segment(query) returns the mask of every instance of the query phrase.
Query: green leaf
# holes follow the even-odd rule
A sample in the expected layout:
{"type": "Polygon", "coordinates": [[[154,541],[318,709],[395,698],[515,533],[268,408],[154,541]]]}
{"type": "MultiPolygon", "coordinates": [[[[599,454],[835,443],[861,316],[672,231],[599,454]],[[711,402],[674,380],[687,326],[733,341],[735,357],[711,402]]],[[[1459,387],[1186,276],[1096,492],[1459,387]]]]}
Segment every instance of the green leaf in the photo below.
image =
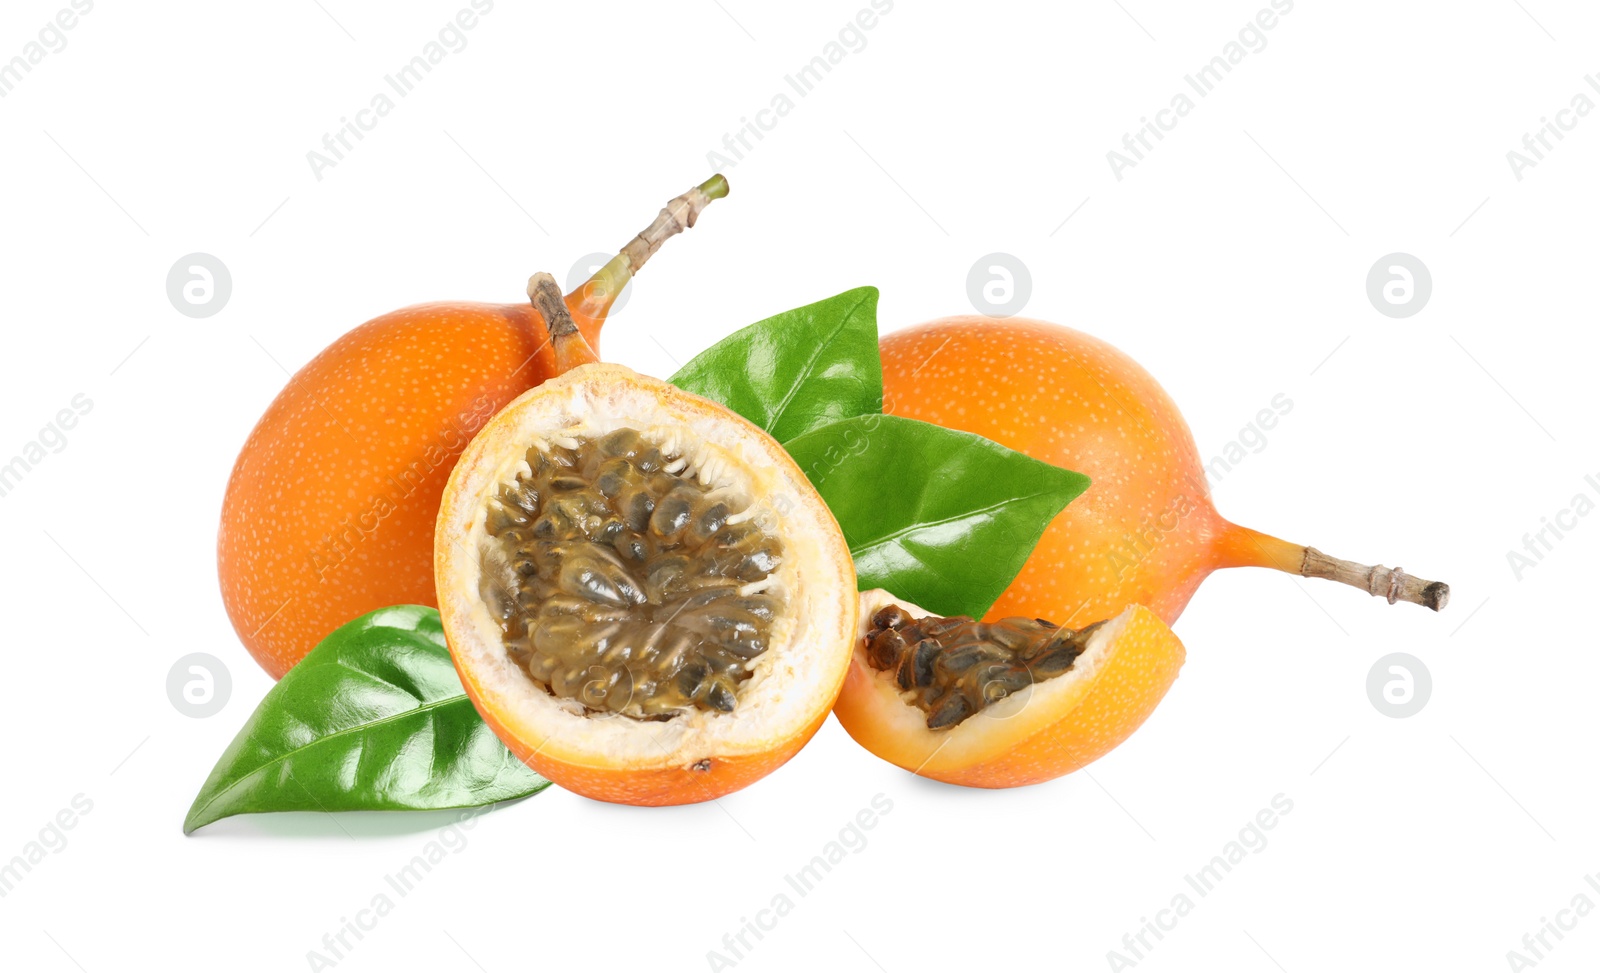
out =
{"type": "Polygon", "coordinates": [[[848,419],[816,430],[785,445],[826,501],[840,525],[854,557],[861,589],[882,588],[937,614],[981,617],[1014,579],[1051,520],[1090,484],[1087,476],[1038,461],[982,437],[900,417],[877,415],[848,419]]]}
{"type": "Polygon", "coordinates": [[[784,442],[838,420],[882,411],[882,375],[876,322],[877,288],[863,286],[810,305],[773,316],[735,333],[700,354],[670,379],[674,385],[723,404],[784,442]]]}
{"type": "Polygon", "coordinates": [[[438,809],[476,806],[532,795],[550,785],[511,754],[482,721],[463,690],[447,650],[437,610],[416,606],[396,606],[367,614],[333,632],[273,687],[218,762],[191,807],[183,826],[186,834],[225,817],[256,812],[438,809]]]}

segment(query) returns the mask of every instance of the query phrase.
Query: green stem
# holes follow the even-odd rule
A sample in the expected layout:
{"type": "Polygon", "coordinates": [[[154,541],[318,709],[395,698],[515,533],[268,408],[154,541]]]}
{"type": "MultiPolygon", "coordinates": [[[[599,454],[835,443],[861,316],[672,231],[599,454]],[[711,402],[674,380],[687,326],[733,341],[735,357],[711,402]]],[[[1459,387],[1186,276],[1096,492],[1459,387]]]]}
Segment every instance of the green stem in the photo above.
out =
{"type": "Polygon", "coordinates": [[[603,319],[625,286],[667,239],[695,225],[701,211],[713,201],[728,195],[729,187],[724,175],[716,174],[702,184],[668,202],[650,225],[627,243],[622,250],[566,299],[577,317],[595,320],[603,319]]]}

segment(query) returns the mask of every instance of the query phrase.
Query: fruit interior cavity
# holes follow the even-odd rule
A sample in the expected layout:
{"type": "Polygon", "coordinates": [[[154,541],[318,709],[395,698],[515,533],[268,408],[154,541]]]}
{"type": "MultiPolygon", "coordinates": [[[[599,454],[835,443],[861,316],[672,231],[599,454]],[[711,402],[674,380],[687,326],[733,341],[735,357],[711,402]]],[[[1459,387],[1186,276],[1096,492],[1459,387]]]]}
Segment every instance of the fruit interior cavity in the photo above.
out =
{"type": "Polygon", "coordinates": [[[591,713],[666,720],[691,711],[732,712],[739,689],[770,642],[773,621],[783,610],[783,598],[771,582],[783,555],[782,541],[762,528],[732,491],[698,481],[685,459],[668,454],[633,428],[620,428],[600,436],[532,446],[525,455],[527,468],[487,503],[487,540],[480,553],[480,596],[500,624],[508,653],[533,679],[557,697],[578,701],[591,713]]]}
{"type": "Polygon", "coordinates": [[[875,669],[894,673],[898,686],[912,695],[909,700],[926,714],[929,729],[951,728],[984,709],[1035,683],[1066,673],[1086,648],[1090,637],[1103,621],[1075,631],[1044,620],[1013,617],[986,624],[965,616],[914,618],[896,605],[887,605],[874,614],[865,642],[868,661],[875,669]]]}

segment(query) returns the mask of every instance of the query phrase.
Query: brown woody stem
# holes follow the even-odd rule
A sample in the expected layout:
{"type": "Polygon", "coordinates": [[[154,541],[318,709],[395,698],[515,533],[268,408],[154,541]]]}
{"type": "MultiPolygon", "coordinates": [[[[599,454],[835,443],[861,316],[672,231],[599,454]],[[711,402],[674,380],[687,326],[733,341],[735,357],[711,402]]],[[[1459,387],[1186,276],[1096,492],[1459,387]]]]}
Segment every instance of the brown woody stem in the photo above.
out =
{"type": "Polygon", "coordinates": [[[558,373],[564,373],[581,365],[595,362],[599,359],[579,329],[554,278],[549,273],[539,272],[529,279],[528,297],[544,320],[555,354],[558,373]]]}
{"type": "Polygon", "coordinates": [[[1385,598],[1392,604],[1401,600],[1439,611],[1449,602],[1449,585],[1411,576],[1398,567],[1392,569],[1382,565],[1365,565],[1329,556],[1314,548],[1299,545],[1237,525],[1225,524],[1220,540],[1225,566],[1253,566],[1270,568],[1305,577],[1329,579],[1364,590],[1373,596],[1385,598]]]}
{"type": "Polygon", "coordinates": [[[1306,547],[1299,573],[1304,577],[1329,579],[1366,590],[1374,596],[1386,598],[1391,604],[1401,601],[1417,604],[1439,611],[1447,604],[1450,592],[1448,584],[1423,579],[1407,574],[1399,567],[1389,568],[1382,565],[1368,566],[1329,556],[1312,547],[1306,547]]]}
{"type": "Polygon", "coordinates": [[[703,183],[668,202],[652,223],[627,243],[620,252],[569,296],[569,305],[579,318],[591,320],[602,319],[628,282],[660,248],[667,239],[695,225],[699,215],[713,200],[726,196],[729,189],[727,180],[718,173],[703,183]]]}

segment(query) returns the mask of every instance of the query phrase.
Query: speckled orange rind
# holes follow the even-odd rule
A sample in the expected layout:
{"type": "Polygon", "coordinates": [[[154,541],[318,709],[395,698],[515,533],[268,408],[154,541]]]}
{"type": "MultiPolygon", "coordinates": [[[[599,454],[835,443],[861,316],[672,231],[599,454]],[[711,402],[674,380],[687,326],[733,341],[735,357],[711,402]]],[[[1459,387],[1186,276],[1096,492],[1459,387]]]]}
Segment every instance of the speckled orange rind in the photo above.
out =
{"type": "Polygon", "coordinates": [[[1142,604],[1169,624],[1175,621],[1201,582],[1217,567],[1267,562],[1257,536],[1222,519],[1212,507],[1206,475],[1190,432],[1174,402],[1147,371],[1116,348],[1090,335],[1039,321],[961,315],[891,333],[881,340],[886,412],[981,435],[1040,460],[1087,474],[1092,485],[1052,521],[1015,581],[994,605],[988,617],[1035,616],[1078,627],[1119,614],[1127,605],[1142,604]]]}
{"type": "MultiPolygon", "coordinates": [[[[227,486],[218,535],[218,572],[224,604],[240,640],[266,671],[279,678],[335,628],[367,612],[395,604],[436,605],[432,567],[433,527],[443,489],[457,458],[477,430],[514,397],[555,373],[555,362],[541,318],[531,306],[455,302],[419,305],[383,315],[347,333],[299,370],[266,410],[242,448],[227,486]]],[[[598,341],[599,322],[588,321],[585,336],[598,341]]]]}

